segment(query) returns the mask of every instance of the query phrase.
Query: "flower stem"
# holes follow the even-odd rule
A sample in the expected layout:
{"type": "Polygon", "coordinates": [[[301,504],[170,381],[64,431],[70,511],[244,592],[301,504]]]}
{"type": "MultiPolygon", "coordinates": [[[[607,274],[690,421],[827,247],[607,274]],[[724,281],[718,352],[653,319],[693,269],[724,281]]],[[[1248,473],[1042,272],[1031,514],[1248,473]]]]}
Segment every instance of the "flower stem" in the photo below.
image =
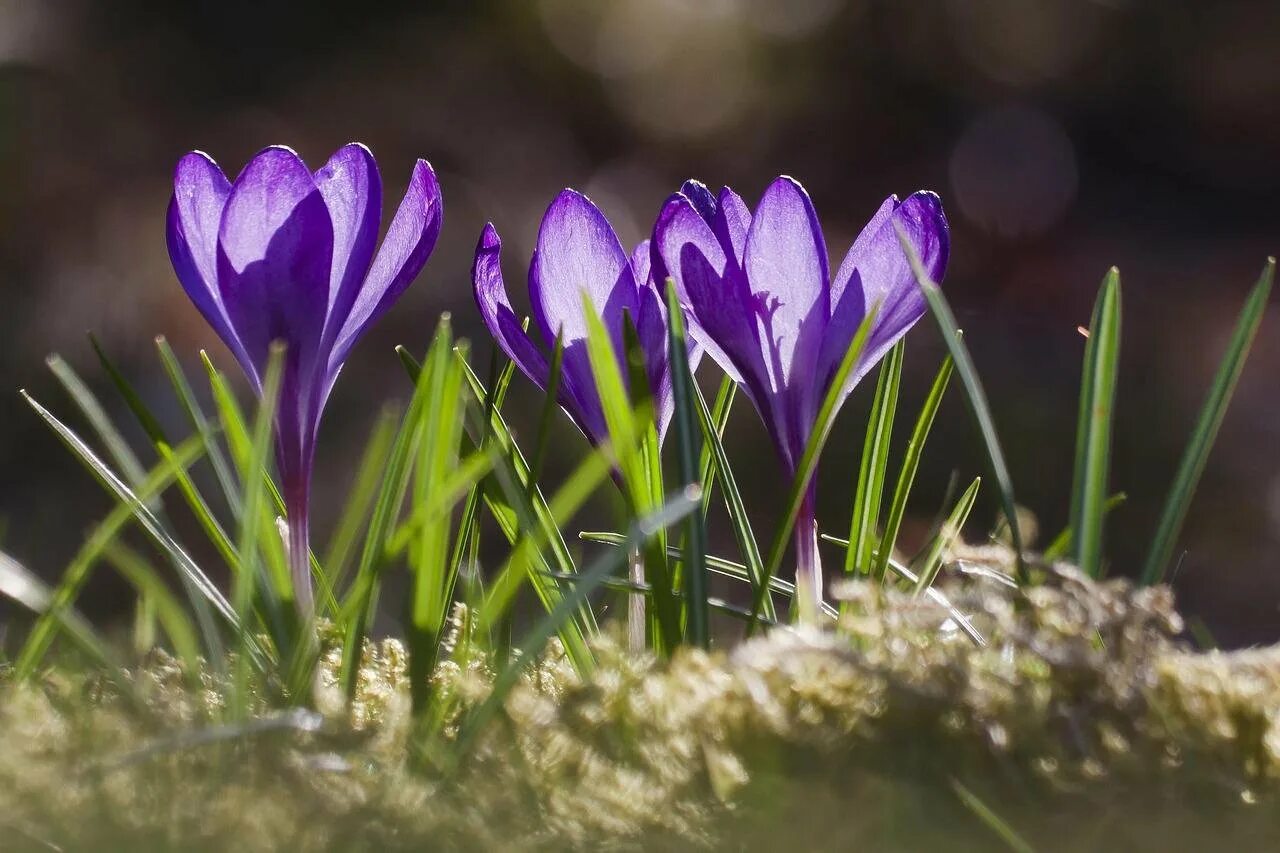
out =
{"type": "Polygon", "coordinates": [[[310,563],[309,536],[309,483],[307,478],[297,478],[301,480],[286,488],[285,501],[287,509],[288,545],[288,559],[296,603],[299,611],[304,617],[310,616],[314,609],[310,563]]]}
{"type": "Polygon", "coordinates": [[[814,626],[818,625],[823,597],[823,573],[818,546],[818,533],[816,517],[816,498],[814,490],[811,486],[804,496],[794,530],[796,558],[796,590],[794,602],[800,624],[814,626]]]}

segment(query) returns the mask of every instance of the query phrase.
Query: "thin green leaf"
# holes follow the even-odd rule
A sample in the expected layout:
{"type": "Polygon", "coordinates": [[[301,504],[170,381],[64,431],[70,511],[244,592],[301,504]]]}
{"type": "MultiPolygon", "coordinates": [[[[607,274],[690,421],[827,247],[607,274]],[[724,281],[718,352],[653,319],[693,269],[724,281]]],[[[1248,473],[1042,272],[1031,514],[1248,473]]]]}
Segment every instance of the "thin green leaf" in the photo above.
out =
{"type": "Polygon", "coordinates": [[[1275,259],[1270,257],[1241,311],[1230,342],[1218,369],[1176,474],[1162,513],[1141,578],[1143,584],[1154,584],[1162,581],[1177,543],[1186,514],[1247,358],[1248,353],[1264,314],[1275,271],[1275,259]]]}
{"type": "Polygon", "coordinates": [[[974,504],[982,478],[976,478],[961,497],[944,523],[940,532],[934,538],[919,562],[920,569],[913,593],[918,596],[931,587],[941,567],[945,555],[953,546],[961,534],[963,527],[974,504]]]}
{"type": "MultiPolygon", "coordinates": [[[[262,386],[261,400],[253,428],[251,448],[243,466],[244,489],[241,504],[244,509],[237,544],[240,571],[233,577],[232,597],[235,610],[241,624],[247,626],[237,635],[238,650],[233,671],[233,685],[230,699],[232,718],[243,719],[249,715],[250,646],[254,632],[248,626],[251,620],[257,576],[260,534],[258,525],[265,519],[270,523],[263,478],[252,475],[266,466],[269,455],[283,371],[284,351],[280,344],[272,344],[262,386]]],[[[270,529],[267,535],[274,535],[277,531],[270,529]]]]}
{"type": "Polygon", "coordinates": [[[1019,525],[1016,502],[1012,480],[1004,454],[1000,444],[985,392],[972,360],[960,334],[958,325],[946,299],[937,284],[933,282],[924,268],[913,245],[900,224],[893,222],[900,244],[952,357],[966,391],[966,402],[983,439],[992,473],[1000,491],[1001,499],[1017,561],[1019,580],[1025,583],[1027,578],[1023,539],[1019,525]]]}
{"type": "MultiPolygon", "coordinates": [[[[1051,563],[1064,558],[1071,544],[1072,529],[1069,524],[1061,530],[1044,550],[1041,557],[1044,562],[1051,563]]],[[[1127,493],[1119,492],[1110,496],[1103,504],[1103,514],[1107,515],[1127,500],[1127,493]]]]}
{"type": "Polygon", "coordinates": [[[364,447],[351,490],[327,547],[322,563],[334,589],[340,589],[350,568],[351,556],[362,529],[371,512],[385,474],[385,466],[395,435],[398,417],[394,409],[387,407],[381,412],[364,447]]]}
{"type": "Polygon", "coordinates": [[[162,363],[189,421],[204,443],[206,455],[218,481],[233,518],[238,520],[240,512],[239,499],[240,491],[222,448],[214,436],[214,432],[197,399],[176,356],[164,337],[156,337],[156,344],[162,363]]]}
{"type": "Polygon", "coordinates": [[[127,483],[136,487],[146,475],[145,468],[105,411],[96,397],[72,367],[55,353],[46,359],[46,363],[84,415],[93,429],[101,439],[106,450],[127,483]]]}
{"type": "Polygon", "coordinates": [[[906,449],[878,550],[872,576],[879,581],[884,581],[905,512],[907,502],[917,473],[922,452],[953,371],[954,360],[949,354],[944,360],[936,376],[916,421],[906,449]]]}
{"type": "MultiPolygon", "coordinates": [[[[737,384],[727,375],[722,378],[710,416],[710,423],[716,439],[722,441],[724,433],[736,394],[737,384]]],[[[703,485],[703,504],[701,513],[705,521],[709,513],[718,470],[713,448],[704,435],[699,464],[700,472],[700,481],[703,485]]],[[[695,392],[701,394],[695,382],[695,392]]],[[[702,423],[701,413],[698,422],[702,423]]]]}
{"type": "MultiPolygon", "coordinates": [[[[694,397],[694,380],[690,370],[684,318],[673,280],[668,278],[666,285],[668,320],[668,354],[674,402],[673,424],[680,479],[687,485],[701,485],[696,479],[700,473],[698,461],[701,452],[698,419],[694,397]]],[[[686,516],[683,547],[683,584],[686,619],[686,634],[689,642],[703,649],[710,647],[709,608],[707,602],[709,591],[705,568],[707,550],[705,521],[700,511],[686,516]]]]}
{"type": "Polygon", "coordinates": [[[901,380],[905,341],[900,339],[889,352],[880,365],[876,390],[866,428],[850,524],[850,548],[846,550],[845,573],[850,576],[857,572],[869,575],[872,571],[884,483],[901,380]]]}
{"type": "Polygon", "coordinates": [[[0,593],[40,616],[51,614],[52,622],[90,659],[105,667],[115,667],[108,645],[97,635],[90,623],[73,607],[69,600],[55,607],[56,597],[66,594],[51,589],[45,583],[16,560],[7,554],[0,552],[0,593]]]}
{"type": "MultiPolygon", "coordinates": [[[[787,510],[772,542],[762,583],[757,587],[751,611],[757,616],[761,613],[767,593],[767,581],[778,573],[790,538],[811,479],[816,469],[818,459],[832,428],[845,385],[860,359],[879,308],[878,304],[872,306],[860,324],[832,380],[819,411],[796,473],[786,504],[787,510]]],[[[753,632],[754,622],[748,624],[748,636],[753,632]]]]}
{"type": "Polygon", "coordinates": [[[747,570],[752,587],[753,599],[760,598],[762,615],[772,622],[777,619],[771,596],[760,594],[766,589],[765,580],[766,572],[757,541],[729,460],[721,440],[721,428],[714,414],[708,410],[706,402],[696,384],[692,389],[704,440],[704,447],[709,449],[714,470],[718,476],[734,535],[747,570]]]}
{"type": "Polygon", "coordinates": [[[993,831],[1009,849],[1017,853],[1034,853],[1034,848],[1029,844],[1005,821],[979,798],[957,780],[952,777],[950,785],[963,805],[971,811],[979,820],[993,831]]]}
{"type": "Polygon", "coordinates": [[[1102,566],[1102,541],[1110,466],[1111,439],[1120,347],[1121,319],[1121,299],[1119,271],[1113,266],[1104,279],[1095,304],[1084,354],[1076,445],[1075,467],[1069,524],[1072,531],[1071,553],[1075,564],[1090,577],[1099,578],[1102,566]]]}
{"type": "Polygon", "coordinates": [[[172,645],[174,651],[183,664],[185,673],[197,682],[201,673],[202,663],[197,633],[186,611],[162,579],[140,554],[119,541],[113,541],[105,549],[104,556],[116,570],[138,593],[152,603],[158,621],[172,645]]]}
{"type": "Polygon", "coordinates": [[[520,646],[520,651],[495,679],[490,693],[465,722],[458,737],[454,766],[466,755],[474,744],[477,736],[500,710],[512,688],[517,684],[524,668],[537,660],[548,642],[564,625],[572,620],[574,613],[603,582],[623,567],[630,552],[640,549],[660,531],[699,508],[700,492],[696,487],[689,487],[676,495],[655,511],[637,520],[631,529],[622,548],[607,551],[582,573],[567,595],[526,635],[520,646]]]}

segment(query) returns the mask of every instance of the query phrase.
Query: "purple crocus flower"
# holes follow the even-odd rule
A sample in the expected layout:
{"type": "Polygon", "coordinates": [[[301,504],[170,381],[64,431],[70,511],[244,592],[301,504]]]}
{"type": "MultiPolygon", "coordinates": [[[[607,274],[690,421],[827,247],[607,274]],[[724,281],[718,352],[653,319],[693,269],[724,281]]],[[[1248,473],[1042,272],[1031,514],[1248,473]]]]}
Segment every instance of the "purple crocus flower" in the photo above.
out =
{"type": "MultiPolygon", "coordinates": [[[[501,348],[530,380],[545,390],[549,382],[551,353],[558,335],[562,336],[564,352],[557,401],[593,445],[607,439],[607,428],[588,357],[582,293],[586,292],[609,332],[625,379],[623,321],[628,315],[635,327],[646,362],[647,381],[654,400],[660,436],[664,434],[674,410],[668,359],[665,304],[650,274],[649,240],[641,242],[629,256],[606,218],[586,196],[567,188],[556,197],[543,217],[529,271],[529,289],[532,311],[532,326],[527,333],[511,305],[500,269],[501,240],[492,223],[485,225],[477,247],[473,269],[474,294],[484,322],[501,348]]],[[[700,350],[690,354],[690,366],[696,366],[700,350]]]]}
{"type": "MultiPolygon", "coordinates": [[[[920,191],[901,201],[895,196],[886,199],[853,244],[833,278],[830,274],[824,236],[808,194],[796,180],[781,176],[769,186],[753,215],[739,195],[724,187],[716,197],[702,184],[690,181],[666,203],[654,228],[653,261],[657,277],[672,276],[690,315],[691,334],[752,399],[789,474],[795,474],[822,403],[862,320],[874,305],[878,308],[863,354],[840,393],[840,401],[925,312],[925,303],[899,242],[894,222],[903,227],[935,282],[943,276],[949,249],[948,226],[937,195],[920,191]]],[[[814,484],[810,482],[796,527],[798,597],[802,615],[815,616],[822,598],[822,573],[817,548],[814,484]]]]}
{"type": "Polygon", "coordinates": [[[382,181],[370,150],[354,142],[339,150],[314,174],[292,149],[273,145],[256,155],[232,183],[209,156],[199,151],[186,154],[177,165],[168,217],[168,245],[173,266],[189,297],[236,357],[256,390],[260,390],[271,344],[280,340],[286,347],[276,426],[276,453],[288,518],[290,563],[299,605],[306,613],[311,609],[308,524],[310,483],[317,428],[325,402],[354,343],[374,320],[386,311],[422,269],[437,240],[442,213],[440,188],[431,166],[423,159],[415,164],[406,193],[379,249],[377,244],[382,211],[382,181]]]}

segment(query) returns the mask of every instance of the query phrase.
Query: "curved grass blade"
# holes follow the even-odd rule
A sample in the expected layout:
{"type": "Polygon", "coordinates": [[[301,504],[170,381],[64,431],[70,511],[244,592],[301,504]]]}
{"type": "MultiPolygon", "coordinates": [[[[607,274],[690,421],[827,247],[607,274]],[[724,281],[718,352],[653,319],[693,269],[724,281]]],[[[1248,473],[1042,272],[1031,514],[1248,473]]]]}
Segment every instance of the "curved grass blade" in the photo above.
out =
{"type": "MultiPolygon", "coordinates": [[[[79,408],[102,441],[107,453],[121,473],[124,480],[132,486],[137,486],[147,474],[144,467],[123,436],[112,422],[99,401],[75,370],[56,353],[46,359],[47,365],[79,408]]],[[[98,343],[90,336],[96,350],[98,343]]],[[[152,510],[157,509],[153,501],[152,510]]]]}
{"type": "Polygon", "coordinates": [[[204,442],[206,455],[214,472],[231,512],[232,518],[238,521],[240,514],[239,497],[240,491],[231,472],[231,467],[222,448],[214,436],[214,431],[196,397],[176,356],[164,336],[158,336],[155,340],[162,363],[188,420],[204,442]]]}
{"type": "Polygon", "coordinates": [[[1120,349],[1121,317],[1120,279],[1118,269],[1112,267],[1104,279],[1093,310],[1084,355],[1076,445],[1075,467],[1069,524],[1071,531],[1071,555],[1076,565],[1090,577],[1100,577],[1102,562],[1102,542],[1110,467],[1111,438],[1120,349]]]}
{"type": "MultiPolygon", "coordinates": [[[[243,719],[249,714],[250,644],[254,630],[249,625],[252,616],[258,565],[260,536],[259,525],[264,519],[270,523],[263,477],[253,476],[253,472],[265,469],[268,460],[282,377],[284,353],[283,346],[277,343],[271,346],[262,386],[261,401],[254,424],[249,454],[244,463],[242,480],[244,487],[241,504],[244,509],[237,544],[240,570],[234,575],[232,587],[233,605],[242,626],[236,639],[238,644],[230,701],[232,718],[243,719]]],[[[269,537],[276,533],[273,527],[266,532],[269,537]]]]}
{"type": "Polygon", "coordinates": [[[900,244],[949,350],[966,391],[966,402],[983,439],[992,473],[1000,491],[1002,507],[1008,524],[1012,545],[1016,555],[1019,580],[1025,583],[1028,578],[1022,534],[1020,529],[1012,480],[1004,454],[1000,444],[984,389],[972,360],[959,332],[959,327],[944,295],[923,267],[913,245],[900,224],[893,222],[900,244]]]}
{"type": "Polygon", "coordinates": [[[1192,498],[1223,420],[1251,346],[1264,314],[1275,271],[1275,258],[1269,258],[1242,309],[1226,352],[1220,364],[1170,489],[1141,577],[1141,582],[1148,585],[1162,582],[1175,547],[1192,498]]]}
{"type": "MultiPolygon", "coordinates": [[[[892,348],[880,365],[876,390],[866,429],[850,523],[850,547],[846,550],[845,575],[858,573],[869,574],[873,572],[877,530],[893,426],[900,387],[905,341],[900,339],[892,348]]],[[[878,550],[883,551],[889,546],[882,542],[878,550]]]]}
{"type": "MultiPolygon", "coordinates": [[[[536,482],[531,480],[529,467],[499,409],[491,407],[485,424],[468,423],[467,429],[475,446],[490,441],[496,453],[493,476],[502,491],[483,489],[483,500],[507,541],[514,547],[526,533],[533,531],[541,544],[530,556],[533,571],[530,575],[534,591],[545,608],[551,610],[562,598],[562,591],[554,581],[538,575],[539,571],[550,571],[553,567],[547,562],[548,554],[558,571],[577,572],[576,567],[555,517],[546,503],[536,482]]],[[[565,624],[560,636],[570,659],[580,673],[588,673],[594,667],[594,658],[586,638],[597,631],[594,615],[588,605],[578,609],[576,618],[565,624]]],[[[459,356],[464,378],[475,401],[482,402],[489,396],[469,364],[459,356]]]]}
{"type": "MultiPolygon", "coordinates": [[[[688,361],[688,350],[684,319],[673,280],[667,278],[666,295],[668,319],[668,354],[674,401],[673,421],[679,475],[683,484],[704,487],[698,480],[701,469],[698,463],[702,450],[699,444],[698,417],[695,413],[694,382],[688,361]]],[[[686,516],[682,557],[686,636],[689,643],[705,649],[710,647],[709,607],[707,601],[709,594],[705,565],[707,552],[705,521],[700,511],[686,516]]]]}
{"type": "Polygon", "coordinates": [[[527,634],[520,645],[520,652],[498,675],[489,694],[464,723],[457,739],[457,748],[453,761],[454,768],[465,757],[486,725],[501,709],[510,691],[518,682],[525,667],[535,662],[548,642],[564,625],[572,620],[574,613],[603,582],[624,567],[629,553],[642,548],[662,530],[681,520],[700,506],[700,490],[694,485],[678,493],[656,510],[637,520],[632,527],[622,547],[605,552],[586,569],[562,600],[527,634]]]}
{"type": "MultiPolygon", "coordinates": [[[[818,459],[833,426],[843,388],[860,359],[879,308],[878,303],[870,308],[857,330],[836,372],[818,413],[813,430],[807,443],[785,505],[787,510],[772,542],[762,582],[757,589],[752,606],[753,615],[760,615],[767,594],[768,580],[776,575],[781,565],[807,489],[816,468],[818,459]]],[[[748,637],[754,630],[754,619],[747,627],[748,637]]]]}
{"type": "Polygon", "coordinates": [[[884,581],[905,512],[907,502],[917,473],[922,452],[953,371],[954,360],[949,354],[942,363],[918,416],[906,449],[873,568],[873,577],[880,582],[884,581]]]}
{"type": "Polygon", "coordinates": [[[0,552],[0,593],[16,602],[39,616],[52,613],[58,627],[88,658],[105,667],[114,667],[114,663],[108,646],[97,634],[90,623],[69,602],[55,609],[55,598],[59,594],[8,554],[0,552]]]}
{"type": "Polygon", "coordinates": [[[919,563],[920,569],[913,593],[918,596],[931,587],[942,565],[943,558],[960,536],[964,525],[973,506],[981,483],[981,478],[976,478],[961,497],[944,523],[940,532],[932,541],[919,563]]]}
{"type": "MultiPolygon", "coordinates": [[[[719,480],[733,531],[752,584],[753,597],[758,596],[761,602],[761,612],[769,621],[776,621],[775,607],[770,596],[761,595],[761,591],[767,588],[765,582],[766,572],[757,541],[738,486],[720,436],[722,425],[708,408],[700,390],[694,385],[693,390],[693,400],[696,404],[706,449],[710,449],[710,457],[719,480]]],[[[721,398],[725,397],[722,390],[721,398]]]]}
{"type": "Polygon", "coordinates": [[[958,799],[968,809],[1002,841],[1008,849],[1016,853],[1034,853],[1034,848],[1028,843],[1002,818],[984,802],[956,779],[952,777],[949,782],[958,799]]]}
{"type": "Polygon", "coordinates": [[[104,556],[122,577],[142,596],[153,603],[157,620],[171,644],[176,655],[183,662],[184,674],[198,685],[202,665],[198,637],[187,613],[167,585],[140,554],[118,540],[110,543],[105,549],[104,556]]]}
{"type": "MultiPolygon", "coordinates": [[[[716,440],[722,441],[724,433],[736,394],[737,384],[727,375],[722,378],[710,416],[709,421],[716,440]]],[[[700,474],[699,482],[703,483],[703,504],[701,513],[705,521],[709,513],[711,501],[718,472],[714,452],[705,433],[699,462],[700,474]]],[[[701,391],[694,382],[694,390],[700,397],[701,391]]],[[[699,423],[702,424],[702,416],[699,410],[699,423]]],[[[705,407],[705,401],[701,401],[698,406],[705,407]]]]}
{"type": "Polygon", "coordinates": [[[396,431],[397,414],[391,407],[382,410],[369,437],[364,446],[353,484],[341,514],[328,543],[322,563],[333,590],[341,588],[350,568],[351,556],[362,528],[370,514],[385,473],[385,468],[396,431]]]}

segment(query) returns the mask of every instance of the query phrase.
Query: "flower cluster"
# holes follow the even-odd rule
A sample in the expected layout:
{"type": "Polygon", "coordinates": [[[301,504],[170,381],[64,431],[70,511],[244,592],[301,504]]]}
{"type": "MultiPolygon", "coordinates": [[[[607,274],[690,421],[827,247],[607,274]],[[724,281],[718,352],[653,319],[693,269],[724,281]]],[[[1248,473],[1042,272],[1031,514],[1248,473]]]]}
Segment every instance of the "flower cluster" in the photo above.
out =
{"type": "MultiPolygon", "coordinates": [[[[483,227],[472,270],[475,299],[487,328],[501,348],[529,379],[546,390],[551,381],[551,352],[558,342],[564,349],[556,400],[591,443],[601,443],[607,432],[587,353],[584,293],[622,354],[626,323],[633,326],[642,351],[659,434],[663,435],[674,411],[663,287],[673,279],[690,328],[690,367],[706,352],[740,386],[759,412],[787,474],[794,475],[821,406],[858,328],[871,310],[875,312],[868,340],[857,366],[838,393],[842,399],[924,312],[924,303],[897,237],[905,232],[935,281],[944,273],[950,241],[939,197],[926,191],[885,200],[831,276],[823,232],[808,194],[798,182],[782,176],[770,185],[754,211],[728,187],[713,195],[701,182],[689,181],[663,205],[649,239],[627,252],[603,213],[581,193],[563,190],[544,215],[529,269],[530,324],[526,325],[510,302],[500,266],[501,240],[492,223],[483,227]]],[[[438,237],[442,213],[440,189],[430,165],[420,159],[380,248],[381,180],[369,149],[352,143],[314,174],[291,149],[273,146],[258,154],[232,183],[208,156],[194,151],[178,163],[168,222],[169,253],[183,287],[259,390],[271,343],[282,341],[286,352],[276,430],[276,454],[288,516],[290,558],[301,606],[309,608],[308,507],[316,434],[324,405],[353,344],[420,273],[438,237]]],[[[812,487],[808,488],[797,530],[797,578],[808,600],[822,600],[812,487]]]]}

